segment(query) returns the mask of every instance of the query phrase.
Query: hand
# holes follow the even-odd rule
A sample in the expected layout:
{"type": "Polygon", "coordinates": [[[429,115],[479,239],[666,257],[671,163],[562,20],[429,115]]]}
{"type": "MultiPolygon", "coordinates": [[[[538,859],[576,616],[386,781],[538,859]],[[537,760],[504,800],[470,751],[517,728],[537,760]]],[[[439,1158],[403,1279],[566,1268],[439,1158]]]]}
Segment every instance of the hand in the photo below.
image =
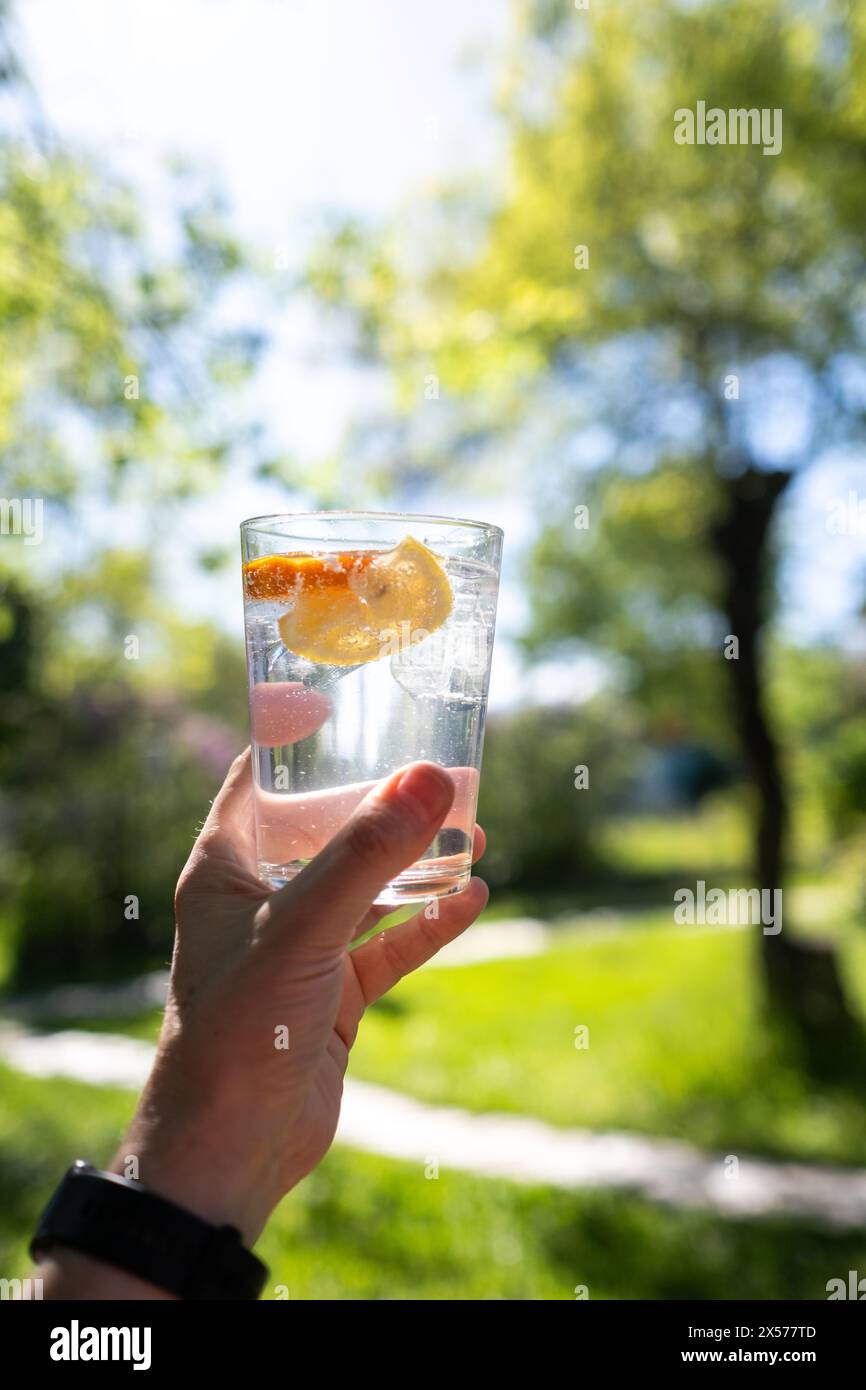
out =
{"type": "MultiPolygon", "coordinates": [[[[487,902],[486,884],[474,877],[464,892],[438,901],[438,918],[424,910],[348,952],[349,943],[375,926],[388,910],[370,906],[386,882],[422,855],[446,817],[454,797],[454,779],[435,763],[415,762],[374,787],[315,859],[286,887],[271,893],[257,877],[250,751],[235,761],[182,873],[176,894],[177,932],[168,1002],[156,1061],[129,1132],[112,1165],[116,1172],[129,1172],[128,1156],[139,1159],[137,1175],[146,1185],[216,1223],[236,1225],[251,1246],[278,1200],[317,1164],[330,1146],[336,1129],[348,1055],[365,1008],[471,924],[487,902]]],[[[483,853],[484,833],[476,826],[473,858],[483,853]]]]}

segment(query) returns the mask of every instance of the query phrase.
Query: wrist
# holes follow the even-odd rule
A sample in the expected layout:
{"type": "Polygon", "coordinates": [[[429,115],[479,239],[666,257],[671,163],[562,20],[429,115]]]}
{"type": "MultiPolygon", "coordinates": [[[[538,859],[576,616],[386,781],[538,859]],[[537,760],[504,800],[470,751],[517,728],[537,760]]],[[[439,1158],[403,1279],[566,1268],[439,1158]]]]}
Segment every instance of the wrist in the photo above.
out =
{"type": "Polygon", "coordinates": [[[243,1244],[251,1249],[284,1192],[274,1174],[273,1149],[240,1124],[232,1108],[216,1101],[179,1103],[173,1088],[165,1087],[155,1067],[128,1132],[109,1165],[107,1170],[139,1181],[152,1192],[174,1202],[213,1225],[232,1225],[239,1230],[243,1244]]]}
{"type": "Polygon", "coordinates": [[[66,1172],[42,1214],[29,1247],[37,1264],[47,1260],[48,1298],[113,1298],[236,1299],[259,1298],[269,1270],[243,1245],[238,1228],[228,1223],[216,1224],[144,1186],[140,1181],[98,1170],[84,1160],[77,1160],[66,1172]]]}
{"type": "Polygon", "coordinates": [[[214,1226],[235,1226],[248,1250],[252,1250],[279,1198],[272,1195],[261,1179],[250,1170],[224,1162],[211,1145],[202,1146],[202,1136],[171,1136],[156,1127],[143,1138],[134,1121],[132,1128],[108,1168],[108,1172],[135,1178],[158,1197],[164,1197],[214,1226]]]}

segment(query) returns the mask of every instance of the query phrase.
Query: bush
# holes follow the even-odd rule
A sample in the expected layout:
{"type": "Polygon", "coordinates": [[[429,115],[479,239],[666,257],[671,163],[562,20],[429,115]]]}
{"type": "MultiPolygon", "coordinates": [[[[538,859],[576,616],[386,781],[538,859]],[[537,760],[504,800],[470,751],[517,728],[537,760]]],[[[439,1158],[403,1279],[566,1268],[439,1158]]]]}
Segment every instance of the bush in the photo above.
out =
{"type": "Polygon", "coordinates": [[[635,744],[621,718],[609,708],[604,715],[570,707],[541,707],[491,719],[487,730],[478,817],[488,833],[491,846],[484,858],[484,874],[492,886],[522,888],[577,885],[607,876],[595,833],[602,819],[623,803],[635,767],[635,744]],[[589,786],[577,789],[575,768],[586,766],[589,786]]]}

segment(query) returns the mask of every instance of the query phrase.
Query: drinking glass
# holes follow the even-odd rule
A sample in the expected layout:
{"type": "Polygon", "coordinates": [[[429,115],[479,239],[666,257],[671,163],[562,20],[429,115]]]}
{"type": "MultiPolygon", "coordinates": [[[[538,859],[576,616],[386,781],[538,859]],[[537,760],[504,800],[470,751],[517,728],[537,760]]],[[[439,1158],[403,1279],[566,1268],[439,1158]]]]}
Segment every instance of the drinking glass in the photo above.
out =
{"type": "Polygon", "coordinates": [[[503,534],[497,526],[455,518],[369,511],[328,511],[260,517],[243,522],[241,530],[258,863],[263,880],[277,888],[292,880],[340,828],[367,792],[379,781],[412,760],[432,760],[450,772],[456,796],[446,820],[423,856],[389,883],[375,901],[387,907],[461,892],[469,881],[496,612],[503,534]]]}

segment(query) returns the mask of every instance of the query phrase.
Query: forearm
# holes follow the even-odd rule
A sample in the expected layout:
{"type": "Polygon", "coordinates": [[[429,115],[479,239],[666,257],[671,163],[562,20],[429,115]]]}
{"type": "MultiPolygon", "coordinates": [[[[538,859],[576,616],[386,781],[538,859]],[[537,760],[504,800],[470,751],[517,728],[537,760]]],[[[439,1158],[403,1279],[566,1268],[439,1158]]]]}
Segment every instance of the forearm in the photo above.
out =
{"type": "MultiPolygon", "coordinates": [[[[177,1106],[174,1095],[177,1079],[162,1052],[141,1097],[133,1122],[106,1171],[137,1179],[148,1192],[166,1199],[215,1227],[234,1226],[248,1250],[253,1246],[281,1193],[273,1191],[265,1178],[262,1164],[253,1161],[257,1146],[239,1140],[238,1128],[219,1107],[197,1105],[177,1106]]],[[[58,1242],[42,1257],[35,1275],[43,1280],[44,1299],[102,1299],[121,1300],[174,1299],[173,1294],[101,1258],[58,1242]]]]}

